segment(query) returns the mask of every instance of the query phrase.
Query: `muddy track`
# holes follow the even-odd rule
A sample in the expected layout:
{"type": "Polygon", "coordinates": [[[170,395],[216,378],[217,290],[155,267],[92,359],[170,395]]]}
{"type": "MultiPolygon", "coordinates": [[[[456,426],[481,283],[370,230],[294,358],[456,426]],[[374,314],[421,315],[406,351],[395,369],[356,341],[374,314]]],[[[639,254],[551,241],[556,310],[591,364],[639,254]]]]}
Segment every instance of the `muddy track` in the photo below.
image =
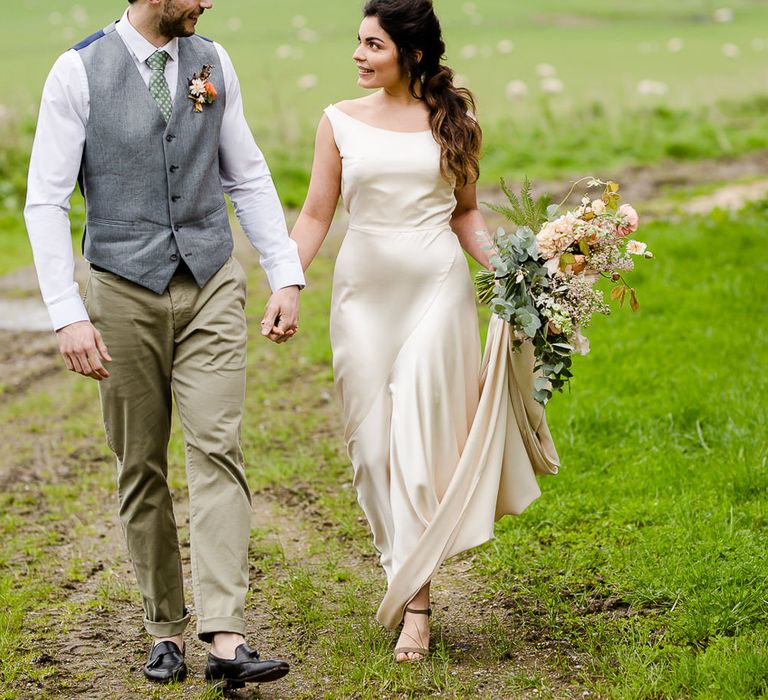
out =
{"type": "MultiPolygon", "coordinates": [[[[38,659],[54,669],[54,673],[37,690],[34,697],[79,698],[126,700],[149,696],[157,688],[144,680],[141,672],[148,646],[148,638],[143,628],[141,607],[132,571],[114,507],[93,514],[92,530],[102,532],[77,543],[77,552],[89,562],[83,580],[64,583],[62,589],[68,594],[45,619],[52,632],[48,643],[41,644],[38,659]]],[[[252,527],[263,533],[266,527],[275,532],[253,543],[263,548],[271,537],[286,553],[288,559],[300,561],[307,546],[302,540],[304,528],[279,514],[279,507],[271,500],[255,494],[252,527]]],[[[275,655],[287,648],[288,643],[266,607],[258,604],[253,593],[245,615],[250,639],[264,655],[275,655]]],[[[191,625],[186,636],[186,657],[190,672],[187,682],[161,697],[200,698],[209,687],[202,676],[209,647],[198,640],[191,625]]],[[[188,532],[188,504],[183,494],[175,494],[175,510],[180,529],[180,540],[187,598],[191,598],[191,578],[188,532]]],[[[287,680],[261,688],[255,696],[253,692],[230,693],[230,697],[286,698],[287,680]]],[[[251,566],[251,589],[259,589],[259,576],[256,566],[251,566]]],[[[188,599],[190,610],[194,615],[194,607],[188,599]]]]}

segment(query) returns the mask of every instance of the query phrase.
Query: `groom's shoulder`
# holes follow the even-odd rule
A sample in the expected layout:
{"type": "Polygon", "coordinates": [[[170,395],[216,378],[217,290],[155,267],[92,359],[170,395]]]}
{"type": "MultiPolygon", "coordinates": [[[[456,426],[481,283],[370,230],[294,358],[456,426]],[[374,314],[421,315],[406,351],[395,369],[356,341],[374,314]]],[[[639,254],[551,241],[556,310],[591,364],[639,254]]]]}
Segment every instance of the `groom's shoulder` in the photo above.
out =
{"type": "Polygon", "coordinates": [[[191,38],[194,38],[199,39],[210,44],[214,44],[214,39],[195,33],[191,38]]]}
{"type": "Polygon", "coordinates": [[[93,45],[100,40],[113,34],[115,30],[116,23],[113,23],[104,28],[97,31],[90,35],[73,46],[72,49],[79,52],[93,45]]]}
{"type": "Polygon", "coordinates": [[[195,33],[191,36],[179,38],[179,42],[184,42],[195,51],[201,52],[205,55],[214,52],[218,53],[217,48],[220,45],[212,38],[195,33]]]}

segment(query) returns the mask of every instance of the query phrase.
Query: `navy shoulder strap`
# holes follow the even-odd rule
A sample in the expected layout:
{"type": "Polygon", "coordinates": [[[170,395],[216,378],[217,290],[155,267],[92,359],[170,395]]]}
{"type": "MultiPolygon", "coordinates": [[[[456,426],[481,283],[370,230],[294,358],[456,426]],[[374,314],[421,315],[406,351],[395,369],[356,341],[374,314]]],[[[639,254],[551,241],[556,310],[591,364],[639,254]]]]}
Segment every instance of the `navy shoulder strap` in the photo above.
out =
{"type": "Polygon", "coordinates": [[[86,48],[98,40],[115,31],[116,21],[104,28],[87,37],[77,44],[72,47],[73,50],[80,51],[86,48]]]}

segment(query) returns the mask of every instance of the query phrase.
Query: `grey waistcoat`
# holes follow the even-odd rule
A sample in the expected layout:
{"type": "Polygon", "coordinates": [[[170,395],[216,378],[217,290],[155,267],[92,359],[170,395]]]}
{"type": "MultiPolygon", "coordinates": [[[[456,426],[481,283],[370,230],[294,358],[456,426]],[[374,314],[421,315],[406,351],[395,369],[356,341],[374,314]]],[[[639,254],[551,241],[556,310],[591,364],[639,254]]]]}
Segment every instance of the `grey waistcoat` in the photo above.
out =
{"type": "Polygon", "coordinates": [[[167,124],[113,24],[75,47],[85,66],[90,90],[90,108],[81,172],[87,215],[84,254],[90,262],[160,294],[165,291],[182,258],[202,287],[231,255],[233,244],[224,195],[219,175],[219,138],[226,98],[222,74],[214,44],[198,36],[179,39],[179,72],[172,115],[167,124]],[[195,114],[188,98],[188,80],[206,64],[214,66],[210,79],[218,91],[218,99],[195,114]]]}

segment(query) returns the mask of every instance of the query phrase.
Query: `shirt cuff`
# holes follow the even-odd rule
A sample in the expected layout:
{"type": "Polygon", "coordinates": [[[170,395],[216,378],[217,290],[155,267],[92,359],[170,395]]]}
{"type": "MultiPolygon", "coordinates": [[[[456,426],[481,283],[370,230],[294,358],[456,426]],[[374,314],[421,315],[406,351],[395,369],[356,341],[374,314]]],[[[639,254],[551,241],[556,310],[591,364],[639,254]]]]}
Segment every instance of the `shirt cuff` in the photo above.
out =
{"type": "Polygon", "coordinates": [[[75,323],[83,321],[89,321],[89,317],[82,300],[78,293],[61,299],[47,305],[48,312],[52,323],[53,329],[57,331],[66,326],[75,323]]]}
{"type": "Polygon", "coordinates": [[[283,288],[291,286],[298,286],[303,289],[306,285],[305,279],[300,263],[284,263],[275,266],[268,270],[265,270],[271,290],[275,292],[283,288]]]}

